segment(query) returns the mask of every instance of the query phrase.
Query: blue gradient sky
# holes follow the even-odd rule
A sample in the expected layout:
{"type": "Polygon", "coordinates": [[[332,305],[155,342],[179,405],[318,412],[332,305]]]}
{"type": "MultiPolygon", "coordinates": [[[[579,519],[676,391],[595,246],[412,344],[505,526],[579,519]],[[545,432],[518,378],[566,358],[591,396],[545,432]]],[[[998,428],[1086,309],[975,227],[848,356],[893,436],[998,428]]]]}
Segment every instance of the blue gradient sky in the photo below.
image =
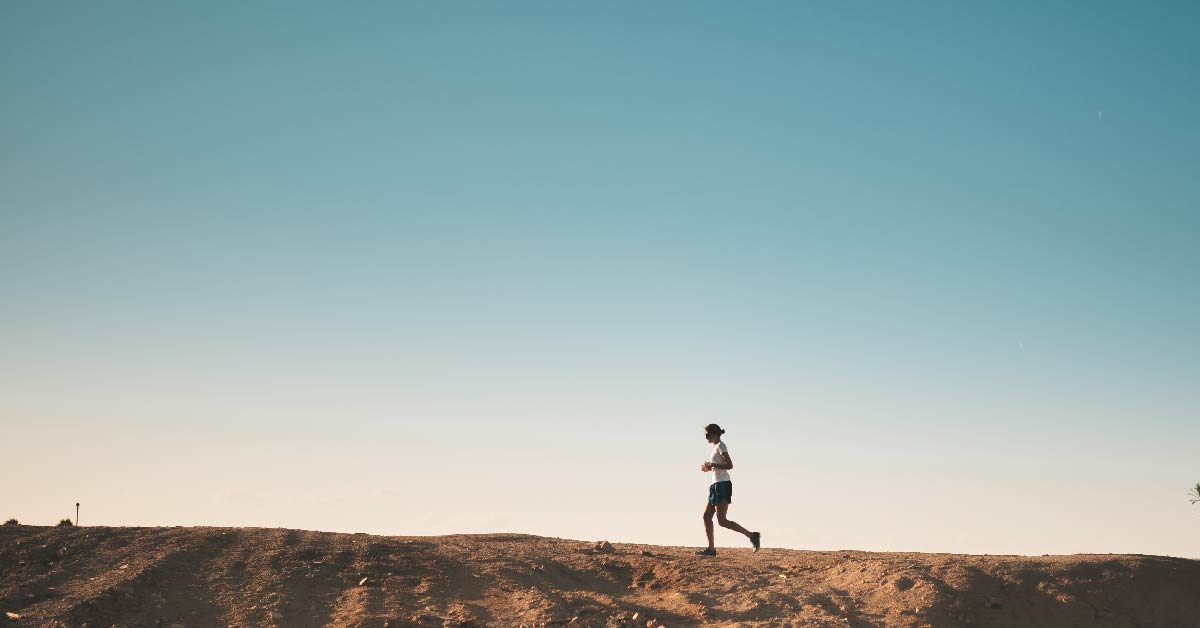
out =
{"type": "Polygon", "coordinates": [[[1200,44],[1196,3],[751,3],[361,3],[351,7],[284,3],[11,3],[0,7],[0,420],[7,439],[0,516],[50,524],[83,500],[86,523],[264,525],[405,534],[509,530],[568,537],[695,545],[702,542],[704,422],[726,425],[738,490],[730,516],[785,547],[1006,553],[1131,552],[1200,556],[1200,512],[1185,495],[1200,478],[1200,296],[1195,279],[1200,263],[1200,44]]]}

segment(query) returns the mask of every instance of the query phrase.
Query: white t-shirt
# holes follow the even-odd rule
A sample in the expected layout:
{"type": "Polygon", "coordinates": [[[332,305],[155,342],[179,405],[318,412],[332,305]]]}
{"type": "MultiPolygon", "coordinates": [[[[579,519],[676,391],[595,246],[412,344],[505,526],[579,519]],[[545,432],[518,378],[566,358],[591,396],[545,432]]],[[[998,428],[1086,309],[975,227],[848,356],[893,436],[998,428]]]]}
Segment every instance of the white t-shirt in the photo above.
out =
{"type": "MultiPolygon", "coordinates": [[[[714,447],[711,454],[710,462],[723,464],[727,462],[727,458],[724,454],[729,450],[723,441],[719,441],[714,447]]],[[[727,481],[731,481],[729,470],[712,468],[712,478],[713,482],[727,481]]]]}

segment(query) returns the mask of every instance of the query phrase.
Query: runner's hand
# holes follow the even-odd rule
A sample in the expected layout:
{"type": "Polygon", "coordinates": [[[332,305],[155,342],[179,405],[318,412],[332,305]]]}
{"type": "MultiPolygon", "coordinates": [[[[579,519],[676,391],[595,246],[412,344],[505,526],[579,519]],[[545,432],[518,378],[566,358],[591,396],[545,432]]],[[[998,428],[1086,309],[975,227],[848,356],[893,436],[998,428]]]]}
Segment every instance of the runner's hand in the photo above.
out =
{"type": "Polygon", "coordinates": [[[711,462],[702,462],[701,469],[701,471],[706,472],[712,471],[711,462]]]}

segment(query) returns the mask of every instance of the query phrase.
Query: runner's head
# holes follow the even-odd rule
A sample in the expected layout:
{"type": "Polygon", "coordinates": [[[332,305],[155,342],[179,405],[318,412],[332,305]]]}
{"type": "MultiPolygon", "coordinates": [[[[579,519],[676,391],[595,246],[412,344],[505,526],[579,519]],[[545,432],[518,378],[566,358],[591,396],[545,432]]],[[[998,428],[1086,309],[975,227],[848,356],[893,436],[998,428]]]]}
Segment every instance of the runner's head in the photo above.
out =
{"type": "Polygon", "coordinates": [[[721,429],[717,424],[713,423],[707,425],[705,428],[705,432],[706,440],[711,443],[719,442],[721,435],[725,433],[725,430],[721,429]]]}

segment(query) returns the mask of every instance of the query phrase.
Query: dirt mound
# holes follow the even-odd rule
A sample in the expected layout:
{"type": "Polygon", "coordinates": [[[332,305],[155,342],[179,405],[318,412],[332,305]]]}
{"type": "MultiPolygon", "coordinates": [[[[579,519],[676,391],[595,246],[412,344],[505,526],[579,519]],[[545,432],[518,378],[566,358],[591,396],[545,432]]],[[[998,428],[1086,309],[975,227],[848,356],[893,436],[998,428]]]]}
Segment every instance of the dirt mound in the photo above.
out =
{"type": "Polygon", "coordinates": [[[407,626],[694,626],[707,625],[880,627],[1007,626],[1200,626],[1200,561],[1138,555],[998,556],[898,553],[722,550],[716,558],[696,556],[690,548],[588,542],[509,534],[391,537],[252,528],[132,528],[0,526],[0,626],[191,628],[239,626],[396,628],[407,626]]]}

